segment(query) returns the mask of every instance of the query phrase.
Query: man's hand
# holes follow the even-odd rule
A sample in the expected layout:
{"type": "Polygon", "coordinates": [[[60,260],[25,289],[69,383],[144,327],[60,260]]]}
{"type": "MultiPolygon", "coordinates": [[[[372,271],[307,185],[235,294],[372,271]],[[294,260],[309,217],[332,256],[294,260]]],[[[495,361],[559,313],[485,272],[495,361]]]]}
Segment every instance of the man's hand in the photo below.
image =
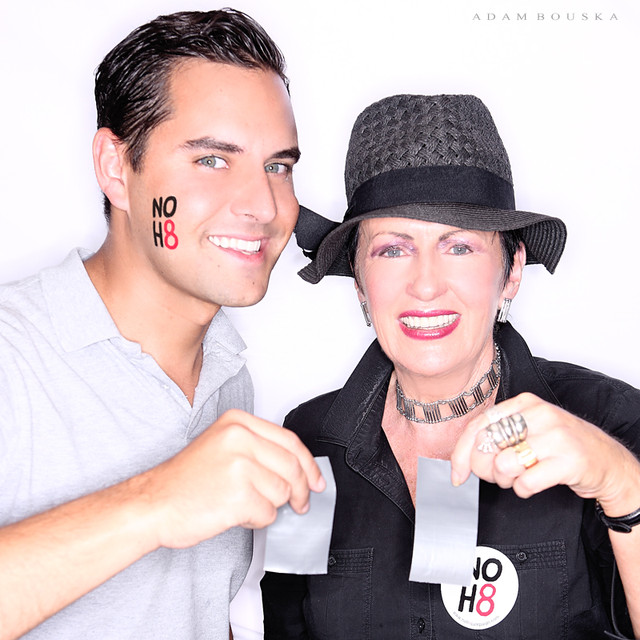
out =
{"type": "Polygon", "coordinates": [[[262,528],[275,520],[278,507],[288,502],[295,511],[302,513],[308,508],[309,490],[322,491],[326,484],[311,454],[293,432],[239,410],[231,410],[224,414],[179,454],[140,477],[139,489],[155,512],[157,519],[158,546],[183,547],[192,545],[237,525],[249,528],[262,528]]]}
{"type": "Polygon", "coordinates": [[[275,519],[278,507],[288,501],[297,512],[304,512],[308,506],[309,490],[322,491],[326,485],[311,454],[292,432],[238,410],[226,413],[180,453],[158,466],[118,484],[0,529],[0,640],[13,640],[158,547],[188,547],[237,525],[251,528],[266,526],[275,519]]]}

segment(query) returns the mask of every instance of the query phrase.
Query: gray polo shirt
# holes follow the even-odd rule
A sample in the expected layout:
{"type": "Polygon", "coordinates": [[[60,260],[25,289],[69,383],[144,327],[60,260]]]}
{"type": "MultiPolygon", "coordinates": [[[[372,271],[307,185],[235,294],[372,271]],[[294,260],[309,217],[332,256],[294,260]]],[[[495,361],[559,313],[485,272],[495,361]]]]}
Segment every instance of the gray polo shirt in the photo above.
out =
{"type": "MultiPolygon", "coordinates": [[[[0,287],[0,525],[5,525],[133,476],[173,456],[229,408],[253,409],[253,387],[241,353],[246,346],[222,311],[215,316],[203,342],[203,364],[192,407],[182,392],[150,356],[142,352],[139,345],[122,337],[90,280],[82,262],[90,254],[75,249],[61,265],[16,283],[0,287]]],[[[32,631],[26,638],[101,639],[228,638],[228,603],[241,584],[251,559],[251,533],[238,527],[194,547],[182,550],[161,549],[148,555],[32,631]]]]}

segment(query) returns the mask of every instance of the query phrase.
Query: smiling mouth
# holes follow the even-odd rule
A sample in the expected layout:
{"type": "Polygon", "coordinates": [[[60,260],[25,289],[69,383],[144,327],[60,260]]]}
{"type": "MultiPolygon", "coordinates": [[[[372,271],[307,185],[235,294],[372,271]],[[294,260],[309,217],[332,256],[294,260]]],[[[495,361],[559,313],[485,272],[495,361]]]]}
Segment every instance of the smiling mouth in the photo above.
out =
{"type": "Polygon", "coordinates": [[[459,318],[459,314],[454,313],[452,314],[448,314],[428,317],[420,316],[405,316],[399,319],[405,326],[411,329],[420,329],[424,330],[439,329],[446,327],[454,323],[459,318]]]}
{"type": "Polygon", "coordinates": [[[208,238],[211,243],[218,247],[225,249],[230,249],[248,255],[254,255],[260,251],[261,244],[261,240],[250,241],[234,237],[218,236],[209,236],[208,238]]]}

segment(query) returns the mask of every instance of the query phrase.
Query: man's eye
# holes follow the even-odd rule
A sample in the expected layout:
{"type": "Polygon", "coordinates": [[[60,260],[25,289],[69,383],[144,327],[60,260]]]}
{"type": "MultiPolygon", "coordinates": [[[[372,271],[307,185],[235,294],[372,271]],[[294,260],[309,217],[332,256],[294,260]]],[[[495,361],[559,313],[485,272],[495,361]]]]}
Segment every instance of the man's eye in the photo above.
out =
{"type": "Polygon", "coordinates": [[[216,156],[207,156],[200,159],[196,162],[206,167],[214,169],[225,168],[227,167],[227,163],[223,159],[216,156]]]}
{"type": "Polygon", "coordinates": [[[466,254],[471,252],[470,246],[461,244],[459,245],[455,245],[451,248],[451,252],[455,255],[466,255],[466,254]]]}
{"type": "Polygon", "coordinates": [[[265,166],[265,170],[267,173],[282,174],[287,174],[292,170],[287,164],[281,163],[270,163],[265,166]]]}

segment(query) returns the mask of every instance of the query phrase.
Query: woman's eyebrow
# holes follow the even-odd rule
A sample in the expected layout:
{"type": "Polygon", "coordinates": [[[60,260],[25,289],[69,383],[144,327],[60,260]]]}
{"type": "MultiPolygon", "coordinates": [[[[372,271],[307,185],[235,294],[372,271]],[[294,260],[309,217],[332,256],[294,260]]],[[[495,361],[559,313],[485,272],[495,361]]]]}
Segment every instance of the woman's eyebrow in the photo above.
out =
{"type": "Polygon", "coordinates": [[[379,236],[387,235],[408,240],[412,240],[414,239],[412,235],[400,232],[394,231],[385,230],[374,233],[370,238],[371,241],[379,236]]]}
{"type": "Polygon", "coordinates": [[[475,236],[478,236],[478,231],[470,229],[455,229],[441,235],[439,238],[439,242],[445,241],[451,237],[463,233],[469,233],[475,236]]]}

